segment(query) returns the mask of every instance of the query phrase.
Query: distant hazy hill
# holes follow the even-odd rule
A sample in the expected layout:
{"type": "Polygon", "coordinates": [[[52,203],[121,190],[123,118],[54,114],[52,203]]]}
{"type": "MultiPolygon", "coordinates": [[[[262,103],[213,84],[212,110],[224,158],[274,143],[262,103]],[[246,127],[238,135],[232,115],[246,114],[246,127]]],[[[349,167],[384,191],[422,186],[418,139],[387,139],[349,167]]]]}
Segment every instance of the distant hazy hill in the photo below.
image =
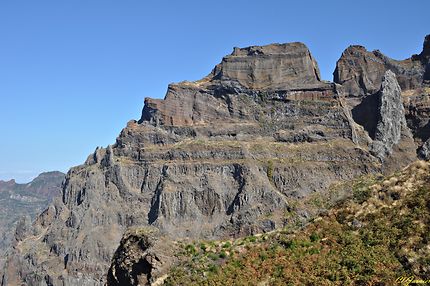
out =
{"type": "Polygon", "coordinates": [[[51,201],[53,197],[59,195],[62,182],[65,176],[63,173],[55,171],[51,172],[42,173],[31,182],[26,184],[19,184],[14,181],[16,180],[4,181],[0,180],[0,266],[2,266],[2,260],[3,254],[10,242],[13,236],[17,222],[24,217],[27,219],[32,219],[44,209],[51,201]]]}

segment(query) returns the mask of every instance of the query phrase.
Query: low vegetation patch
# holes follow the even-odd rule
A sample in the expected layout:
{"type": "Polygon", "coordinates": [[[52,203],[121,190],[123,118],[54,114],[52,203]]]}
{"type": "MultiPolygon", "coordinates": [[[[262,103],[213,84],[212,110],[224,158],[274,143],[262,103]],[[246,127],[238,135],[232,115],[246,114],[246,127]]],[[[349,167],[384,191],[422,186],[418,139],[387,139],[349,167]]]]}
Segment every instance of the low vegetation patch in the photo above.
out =
{"type": "Polygon", "coordinates": [[[352,198],[344,201],[330,211],[299,231],[279,231],[264,235],[250,236],[235,241],[221,242],[213,242],[211,247],[194,247],[195,251],[186,251],[184,262],[173,269],[165,283],[169,285],[398,285],[398,277],[413,277],[417,280],[430,278],[430,169],[428,163],[418,162],[401,172],[372,185],[366,180],[354,186],[352,198]]]}

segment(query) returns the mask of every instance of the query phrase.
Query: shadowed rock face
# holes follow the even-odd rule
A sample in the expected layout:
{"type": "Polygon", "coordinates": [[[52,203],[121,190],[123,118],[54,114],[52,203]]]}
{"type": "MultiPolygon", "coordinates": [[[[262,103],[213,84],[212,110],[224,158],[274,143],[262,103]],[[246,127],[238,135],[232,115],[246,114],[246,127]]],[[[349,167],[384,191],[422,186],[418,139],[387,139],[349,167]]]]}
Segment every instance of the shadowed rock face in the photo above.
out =
{"type": "Polygon", "coordinates": [[[429,36],[426,36],[422,53],[402,61],[394,60],[384,55],[378,50],[370,52],[366,50],[363,46],[354,45],[347,48],[343,53],[341,57],[338,61],[334,73],[334,82],[342,85],[346,93],[350,96],[363,96],[377,93],[381,85],[386,70],[390,70],[396,75],[398,83],[403,91],[408,90],[416,89],[423,86],[429,79],[429,36]]]}
{"type": "Polygon", "coordinates": [[[430,160],[430,140],[426,140],[428,141],[425,141],[423,145],[422,145],[418,151],[418,154],[421,159],[426,160],[430,160]]]}
{"type": "Polygon", "coordinates": [[[420,53],[419,58],[425,67],[424,82],[429,85],[430,85],[430,35],[425,36],[425,40],[423,46],[423,50],[421,54],[420,53]]]}
{"type": "MultiPolygon", "coordinates": [[[[381,162],[368,151],[372,141],[361,127],[354,122],[344,96],[335,84],[320,81],[316,64],[304,44],[295,43],[237,49],[223,60],[208,77],[196,82],[183,82],[169,86],[165,99],[146,99],[140,122],[130,121],[120,134],[114,145],[96,150],[83,165],[71,169],[67,175],[61,199],[56,200],[36,221],[29,236],[18,243],[6,269],[6,278],[11,284],[23,282],[33,285],[104,285],[116,249],[127,251],[127,234],[119,249],[118,245],[125,231],[130,227],[152,226],[158,228],[163,235],[172,239],[187,238],[203,238],[208,239],[239,236],[268,231],[290,224],[292,220],[286,215],[295,203],[315,195],[330,191],[333,185],[367,174],[381,171],[388,163],[396,166],[407,164],[413,158],[402,150],[394,149],[390,156],[405,154],[401,160],[381,162]]],[[[148,260],[137,260],[138,270],[123,271],[123,279],[136,281],[134,273],[143,273],[142,279],[150,280],[148,260]]],[[[312,210],[299,206],[294,215],[300,221],[305,221],[323,209],[312,210]]],[[[123,260],[118,253],[119,274],[123,260]]]]}

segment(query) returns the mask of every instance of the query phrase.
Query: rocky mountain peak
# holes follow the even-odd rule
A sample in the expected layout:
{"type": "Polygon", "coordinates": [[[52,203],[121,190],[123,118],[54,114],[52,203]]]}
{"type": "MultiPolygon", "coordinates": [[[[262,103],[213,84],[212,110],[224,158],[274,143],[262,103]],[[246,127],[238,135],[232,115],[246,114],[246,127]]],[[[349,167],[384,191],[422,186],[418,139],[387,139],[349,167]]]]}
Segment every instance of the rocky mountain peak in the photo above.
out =
{"type": "Polygon", "coordinates": [[[12,179],[7,181],[1,180],[0,181],[0,190],[1,192],[3,188],[7,188],[15,185],[16,183],[15,179],[12,179]]]}
{"type": "Polygon", "coordinates": [[[346,49],[337,63],[334,73],[334,82],[342,85],[346,94],[353,97],[357,97],[369,95],[378,92],[381,85],[383,76],[387,70],[391,70],[396,75],[398,83],[403,91],[416,89],[422,86],[425,81],[429,77],[428,66],[428,62],[429,40],[428,36],[425,38],[423,52],[419,55],[403,60],[395,60],[385,56],[380,50],[371,51],[367,51],[365,47],[357,45],[351,46],[346,49]]]}
{"type": "Polygon", "coordinates": [[[224,84],[238,84],[245,88],[254,89],[274,90],[281,89],[295,89],[304,87],[310,84],[318,84],[321,78],[318,66],[307,47],[303,43],[297,42],[285,44],[272,44],[264,46],[252,46],[244,48],[234,48],[233,54],[224,57],[221,63],[215,67],[212,73],[212,80],[219,80],[224,84]]]}
{"type": "Polygon", "coordinates": [[[232,54],[227,56],[213,69],[211,74],[201,80],[194,82],[182,82],[170,85],[164,100],[147,98],[139,123],[148,122],[156,126],[162,125],[175,126],[188,126],[219,121],[225,122],[251,116],[251,106],[242,102],[238,104],[239,96],[245,94],[252,94],[252,98],[258,97],[262,98],[275,97],[281,100],[290,99],[302,99],[313,100],[317,98],[330,98],[335,94],[334,85],[320,80],[320,73],[316,62],[308,49],[303,43],[296,42],[285,44],[274,44],[263,46],[253,46],[245,48],[235,48],[232,54]]]}
{"type": "Polygon", "coordinates": [[[426,36],[424,42],[423,46],[423,50],[420,55],[422,57],[428,57],[426,58],[430,57],[430,34],[426,36]]]}
{"type": "Polygon", "coordinates": [[[141,118],[138,122],[131,120],[118,137],[115,144],[96,150],[83,165],[72,168],[67,175],[62,188],[62,198],[54,200],[53,204],[37,218],[31,230],[31,236],[21,240],[8,260],[6,281],[25,281],[32,285],[110,285],[154,282],[168,260],[159,255],[158,246],[169,247],[162,239],[215,239],[250,235],[304,223],[326,208],[317,201],[334,201],[341,197],[332,198],[334,185],[339,192],[350,192],[350,180],[404,165],[416,158],[416,148],[413,142],[409,145],[399,133],[404,124],[404,113],[401,108],[399,69],[385,73],[385,63],[393,64],[378,52],[368,53],[364,47],[351,46],[338,63],[341,86],[320,80],[318,66],[305,45],[301,43],[291,43],[237,48],[222,60],[207,77],[195,82],[182,82],[170,85],[164,99],[146,99],[141,118]],[[373,132],[365,133],[367,124],[360,124],[349,100],[361,101],[347,90],[354,84],[358,91],[364,90],[362,83],[366,81],[365,92],[371,92],[380,111],[370,112],[379,116],[370,122],[373,132]],[[156,227],[162,235],[159,239],[151,236],[146,226],[156,227]],[[137,265],[137,269],[130,269],[129,265],[137,265]]]}

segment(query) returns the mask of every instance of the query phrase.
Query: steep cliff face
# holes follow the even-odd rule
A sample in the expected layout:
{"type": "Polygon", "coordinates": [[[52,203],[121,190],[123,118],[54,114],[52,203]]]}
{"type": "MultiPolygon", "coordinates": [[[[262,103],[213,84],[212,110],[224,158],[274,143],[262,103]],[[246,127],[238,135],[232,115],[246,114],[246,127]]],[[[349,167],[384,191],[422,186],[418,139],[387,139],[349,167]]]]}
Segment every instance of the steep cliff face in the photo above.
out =
{"type": "MultiPolygon", "coordinates": [[[[382,162],[369,151],[372,141],[362,127],[354,122],[344,95],[336,84],[321,81],[317,65],[307,48],[302,43],[236,49],[217,66],[210,75],[197,82],[183,82],[169,86],[165,99],[146,99],[141,118],[138,122],[131,120],[112,146],[98,149],[88,158],[85,164],[71,169],[67,175],[61,200],[56,200],[38,219],[26,237],[16,245],[14,254],[9,259],[4,280],[6,284],[24,282],[31,285],[103,285],[114,254],[125,230],[130,227],[150,225],[159,229],[163,236],[176,238],[214,238],[233,237],[268,231],[287,225],[292,221],[286,214],[295,203],[316,193],[330,192],[335,185],[359,176],[380,171],[388,164],[399,166],[411,160],[413,155],[394,148],[390,157],[404,153],[404,160],[382,162]]],[[[314,214],[308,209],[299,207],[295,220],[307,220],[314,214]]],[[[123,271],[126,279],[133,278],[131,272],[123,271]]],[[[118,265],[125,261],[117,253],[118,265]]],[[[143,275],[142,279],[154,278],[143,275]]]]}
{"type": "Polygon", "coordinates": [[[407,126],[411,130],[417,146],[421,146],[430,138],[430,126],[429,122],[430,114],[430,103],[429,99],[430,91],[429,80],[430,52],[430,35],[425,37],[422,53],[414,55],[410,58],[402,61],[393,60],[384,55],[379,51],[368,52],[363,46],[351,46],[344,51],[340,59],[338,60],[334,74],[334,81],[342,86],[342,90],[348,97],[347,102],[352,108],[353,119],[368,131],[369,136],[374,139],[377,125],[379,110],[378,112],[380,90],[385,73],[389,70],[394,73],[401,90],[401,97],[404,106],[407,126]]]}
{"type": "Polygon", "coordinates": [[[430,257],[429,223],[430,217],[430,162],[418,161],[388,177],[362,179],[351,183],[351,196],[320,216],[299,231],[283,230],[251,237],[210,242],[198,241],[182,246],[177,255],[180,261],[168,274],[164,285],[187,285],[191,286],[210,285],[237,285],[239,280],[241,285],[381,285],[422,284],[430,275],[429,261],[430,257]]]}
{"type": "Polygon", "coordinates": [[[424,66],[425,66],[424,81],[425,84],[430,85],[430,35],[427,35],[425,38],[423,46],[423,50],[418,57],[424,66]]]}
{"type": "Polygon", "coordinates": [[[223,58],[222,62],[215,68],[209,77],[211,81],[218,80],[224,85],[240,85],[246,88],[252,89],[267,90],[303,89],[309,86],[320,84],[320,74],[317,63],[313,58],[306,46],[302,43],[279,44],[275,44],[261,47],[255,46],[244,48],[235,48],[232,54],[223,58]]]}
{"type": "Polygon", "coordinates": [[[408,59],[400,61],[391,59],[383,54],[378,50],[370,52],[365,49],[365,47],[356,45],[348,47],[343,53],[341,57],[338,61],[334,73],[334,82],[342,85],[346,93],[350,96],[361,96],[370,95],[378,92],[381,85],[383,76],[387,70],[391,70],[396,75],[398,83],[403,91],[417,89],[428,83],[429,77],[429,42],[430,34],[425,39],[422,53],[415,55],[408,59]]]}
{"type": "Polygon", "coordinates": [[[388,70],[383,77],[380,91],[376,94],[377,98],[377,102],[378,116],[377,123],[375,128],[374,141],[372,145],[371,152],[380,159],[384,159],[388,155],[392,153],[393,146],[398,144],[402,136],[402,132],[406,133],[407,131],[406,122],[400,87],[397,82],[395,74],[389,70],[388,70]]]}
{"type": "Polygon", "coordinates": [[[257,106],[257,111],[253,108],[259,103],[255,101],[288,100],[309,100],[318,99],[330,101],[335,93],[335,86],[321,81],[317,64],[304,44],[300,43],[293,43],[289,44],[276,44],[260,47],[236,48],[232,54],[223,58],[222,62],[214,68],[211,74],[198,82],[184,82],[170,85],[164,100],[146,98],[140,123],[147,121],[156,126],[162,125],[181,126],[203,125],[216,121],[229,122],[246,119],[254,119],[259,115],[255,113],[262,109],[257,106]]]}

